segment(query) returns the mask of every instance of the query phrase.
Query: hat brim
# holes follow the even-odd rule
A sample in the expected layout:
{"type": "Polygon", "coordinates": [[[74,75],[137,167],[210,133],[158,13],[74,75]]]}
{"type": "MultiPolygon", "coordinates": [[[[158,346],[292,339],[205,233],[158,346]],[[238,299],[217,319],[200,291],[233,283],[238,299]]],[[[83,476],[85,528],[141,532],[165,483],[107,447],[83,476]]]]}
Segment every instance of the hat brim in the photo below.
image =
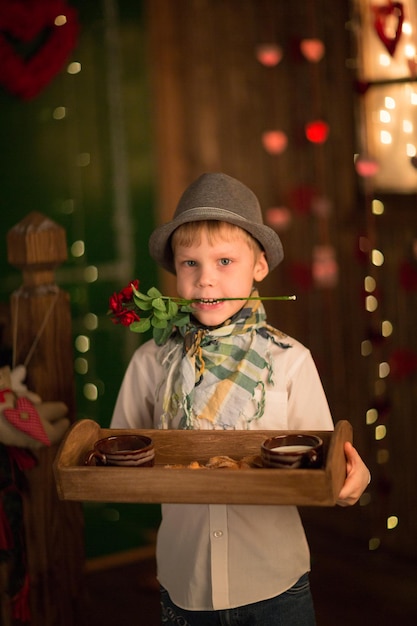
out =
{"type": "Polygon", "coordinates": [[[260,244],[265,253],[270,272],[282,261],[284,255],[282,245],[277,233],[268,226],[251,222],[239,215],[228,210],[207,206],[209,207],[195,207],[180,214],[171,221],[156,228],[149,239],[149,251],[152,258],[167,271],[176,274],[172,248],[169,240],[175,230],[181,225],[189,222],[211,220],[224,221],[240,227],[250,233],[260,244]]]}

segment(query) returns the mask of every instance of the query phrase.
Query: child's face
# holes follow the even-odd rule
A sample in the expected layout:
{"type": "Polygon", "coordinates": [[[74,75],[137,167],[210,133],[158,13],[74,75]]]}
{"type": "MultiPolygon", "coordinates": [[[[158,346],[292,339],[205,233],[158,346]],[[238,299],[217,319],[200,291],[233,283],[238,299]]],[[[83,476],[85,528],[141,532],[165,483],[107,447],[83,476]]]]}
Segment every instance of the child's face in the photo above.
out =
{"type": "Polygon", "coordinates": [[[218,326],[241,309],[251,292],[254,281],[261,281],[268,273],[268,267],[264,251],[256,254],[245,238],[244,234],[239,232],[234,233],[232,238],[225,238],[220,235],[210,242],[205,231],[203,229],[200,240],[190,246],[176,245],[174,251],[178,295],[183,298],[204,300],[193,304],[193,313],[200,323],[206,326],[218,326]],[[218,298],[242,297],[242,300],[230,301],[218,301],[218,298]]]}

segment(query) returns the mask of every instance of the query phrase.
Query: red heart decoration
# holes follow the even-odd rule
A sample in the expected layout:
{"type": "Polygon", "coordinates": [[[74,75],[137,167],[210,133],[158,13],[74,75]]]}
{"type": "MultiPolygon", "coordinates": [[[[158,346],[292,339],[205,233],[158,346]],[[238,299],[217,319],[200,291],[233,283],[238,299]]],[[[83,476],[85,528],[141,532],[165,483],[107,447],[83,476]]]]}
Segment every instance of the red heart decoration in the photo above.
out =
{"type": "Polygon", "coordinates": [[[319,62],[323,57],[325,52],[325,48],[324,43],[319,39],[311,38],[309,39],[303,39],[300,43],[300,49],[303,55],[308,61],[313,62],[319,62]]]}
{"type": "Polygon", "coordinates": [[[28,100],[36,96],[52,79],[61,69],[64,63],[75,46],[79,29],[76,10],[67,6],[65,0],[1,0],[0,7],[0,84],[11,93],[23,99],[28,100]],[[18,50],[19,44],[30,44],[35,47],[35,51],[26,58],[18,50]],[[54,22],[58,16],[64,16],[60,25],[54,22]]]}
{"type": "Polygon", "coordinates": [[[384,6],[383,5],[375,6],[373,7],[374,17],[374,26],[377,34],[391,56],[394,56],[396,48],[402,33],[402,29],[404,18],[403,4],[400,2],[393,2],[389,0],[388,4],[384,6]],[[395,33],[391,36],[387,34],[388,20],[392,21],[396,19],[395,33]]]}
{"type": "Polygon", "coordinates": [[[46,445],[50,445],[50,441],[41,422],[40,417],[34,405],[26,398],[18,398],[16,402],[16,408],[8,408],[3,411],[3,415],[11,425],[33,438],[41,442],[46,445]]]}
{"type": "Polygon", "coordinates": [[[276,131],[267,131],[262,134],[262,143],[266,151],[272,154],[280,154],[286,149],[288,141],[286,134],[283,132],[278,130],[276,131]]]}

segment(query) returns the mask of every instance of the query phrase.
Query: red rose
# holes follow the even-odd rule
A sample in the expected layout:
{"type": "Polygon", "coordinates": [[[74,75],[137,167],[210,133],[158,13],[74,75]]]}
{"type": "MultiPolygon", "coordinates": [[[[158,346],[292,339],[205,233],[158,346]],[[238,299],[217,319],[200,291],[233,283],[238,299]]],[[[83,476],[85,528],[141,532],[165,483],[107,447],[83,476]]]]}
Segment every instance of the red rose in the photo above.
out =
{"type": "Polygon", "coordinates": [[[140,319],[138,315],[133,311],[125,310],[121,311],[116,317],[112,319],[113,323],[117,324],[121,324],[125,326],[129,326],[135,321],[140,321],[140,319]]]}
{"type": "Polygon", "coordinates": [[[135,280],[130,283],[130,284],[120,291],[120,295],[122,303],[123,302],[127,302],[131,300],[132,300],[133,295],[133,291],[132,286],[132,284],[137,291],[139,286],[139,281],[140,280],[136,279],[135,280]]]}
{"type": "Polygon", "coordinates": [[[122,300],[120,294],[116,293],[113,293],[109,300],[109,306],[113,315],[118,315],[123,312],[122,304],[122,300]]]}
{"type": "Polygon", "coordinates": [[[135,311],[126,308],[131,302],[133,307],[133,287],[138,290],[139,286],[139,280],[136,279],[127,286],[117,293],[116,291],[109,299],[109,305],[113,323],[117,324],[121,324],[128,327],[132,322],[141,320],[139,316],[135,311]]]}

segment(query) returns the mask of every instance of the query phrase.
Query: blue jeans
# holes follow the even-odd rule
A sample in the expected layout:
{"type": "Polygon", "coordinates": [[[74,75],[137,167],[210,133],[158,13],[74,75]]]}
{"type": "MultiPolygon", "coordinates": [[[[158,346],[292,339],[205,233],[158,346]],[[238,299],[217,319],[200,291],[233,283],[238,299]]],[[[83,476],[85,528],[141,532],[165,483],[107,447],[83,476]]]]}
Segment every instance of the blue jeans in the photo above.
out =
{"type": "Polygon", "coordinates": [[[287,591],[274,598],[235,608],[215,611],[190,611],[177,607],[171,600],[167,591],[161,587],[161,623],[165,626],[312,626],[316,625],[313,603],[310,589],[308,573],[306,573],[287,591]]]}

